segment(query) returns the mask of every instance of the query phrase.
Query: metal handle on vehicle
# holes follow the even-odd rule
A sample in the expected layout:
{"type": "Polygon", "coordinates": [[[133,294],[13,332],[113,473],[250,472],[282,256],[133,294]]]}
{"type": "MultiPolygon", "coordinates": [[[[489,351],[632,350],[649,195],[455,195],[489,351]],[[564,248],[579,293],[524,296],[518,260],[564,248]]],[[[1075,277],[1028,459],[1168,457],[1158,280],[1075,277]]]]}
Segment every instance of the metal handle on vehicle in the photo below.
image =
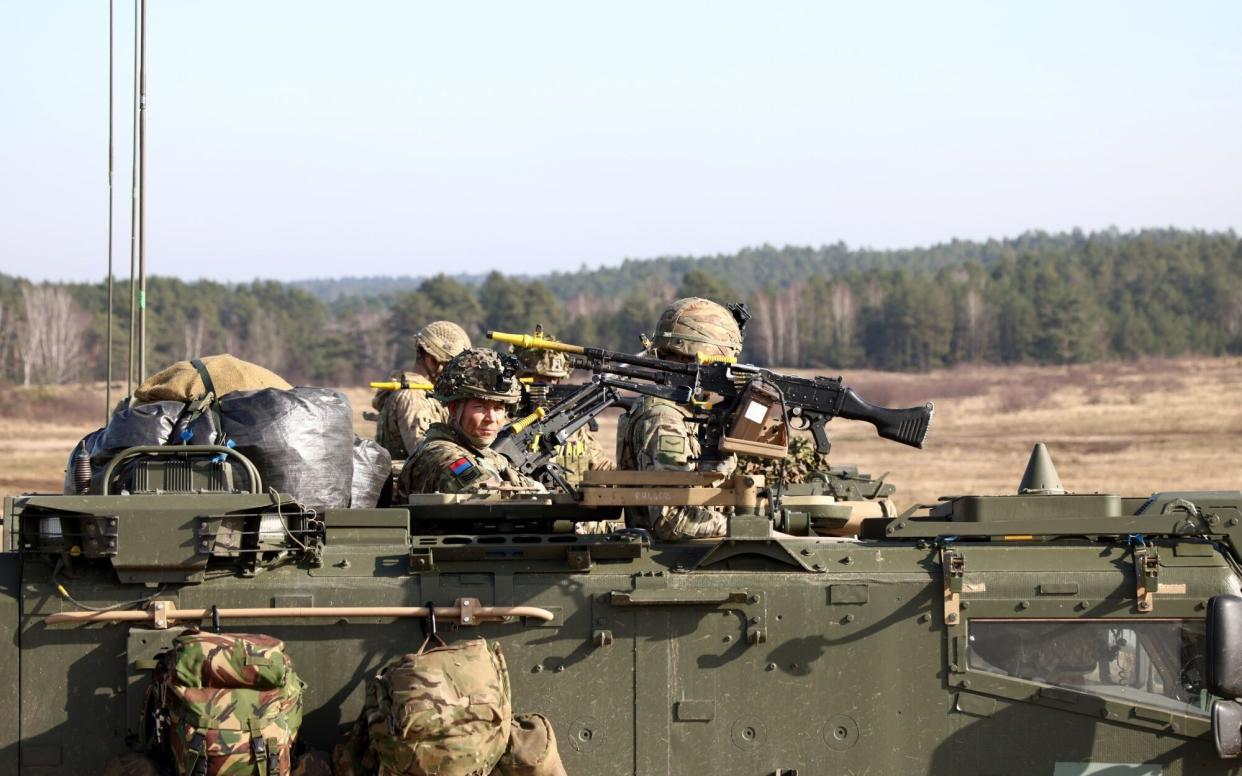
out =
{"type": "Polygon", "coordinates": [[[245,469],[248,479],[251,494],[262,494],[261,479],[254,464],[245,456],[235,449],[219,445],[146,445],[126,448],[112,458],[104,471],[102,489],[102,495],[110,495],[110,487],[112,476],[119,465],[127,460],[144,456],[163,457],[197,455],[222,455],[234,457],[245,469]]]}
{"type": "Polygon", "coordinates": [[[627,591],[623,592],[615,591],[610,594],[610,603],[615,606],[668,606],[672,605],[693,606],[714,606],[727,603],[746,603],[750,595],[746,592],[732,592],[701,590],[662,590],[627,591]]]}

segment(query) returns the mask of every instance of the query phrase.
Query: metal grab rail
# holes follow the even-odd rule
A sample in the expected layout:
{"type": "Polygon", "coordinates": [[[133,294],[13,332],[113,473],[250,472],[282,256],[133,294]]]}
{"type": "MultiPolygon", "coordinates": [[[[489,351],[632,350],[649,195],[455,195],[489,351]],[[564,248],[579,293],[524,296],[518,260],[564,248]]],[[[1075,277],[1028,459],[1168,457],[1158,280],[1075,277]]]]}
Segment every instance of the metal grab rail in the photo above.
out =
{"type": "Polygon", "coordinates": [[[102,495],[109,496],[112,476],[119,465],[127,460],[143,456],[166,457],[189,455],[224,455],[236,458],[245,470],[249,481],[249,493],[258,495],[263,492],[261,479],[253,462],[235,449],[219,445],[146,445],[127,448],[115,455],[108,464],[104,471],[102,486],[102,495]]]}
{"type": "MultiPolygon", "coordinates": [[[[368,617],[425,618],[431,615],[432,609],[424,606],[298,607],[187,609],[177,609],[171,601],[152,601],[146,610],[61,612],[49,615],[46,620],[47,624],[79,623],[145,622],[158,629],[167,628],[172,622],[207,619],[216,616],[227,619],[267,619],[368,617]]],[[[449,607],[433,607],[436,618],[456,620],[463,625],[474,625],[486,621],[497,621],[517,617],[537,619],[546,622],[552,621],[556,615],[545,609],[533,606],[481,606],[478,599],[462,598],[449,607]]]]}

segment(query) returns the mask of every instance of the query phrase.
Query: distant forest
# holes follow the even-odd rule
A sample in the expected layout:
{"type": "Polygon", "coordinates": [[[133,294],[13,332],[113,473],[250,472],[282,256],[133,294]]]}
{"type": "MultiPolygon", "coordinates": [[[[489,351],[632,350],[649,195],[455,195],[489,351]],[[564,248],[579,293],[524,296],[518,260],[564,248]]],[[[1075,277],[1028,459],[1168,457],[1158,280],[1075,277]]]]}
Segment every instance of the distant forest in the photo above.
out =
{"type": "MultiPolygon", "coordinates": [[[[748,303],[754,317],[747,331],[744,361],[774,366],[849,369],[923,370],[966,362],[1070,363],[1149,356],[1242,354],[1242,241],[1232,232],[1169,230],[1031,233],[1009,240],[956,241],[924,249],[877,251],[834,245],[817,248],[750,248],[733,255],[628,260],[616,267],[528,278],[493,274],[480,277],[376,278],[235,284],[156,277],[148,279],[148,372],[193,355],[227,352],[263,364],[296,382],[342,385],[376,379],[411,359],[411,335],[425,322],[440,318],[457,320],[482,344],[485,330],[529,331],[536,323],[565,340],[634,352],[666,303],[686,294],[748,303]]],[[[38,284],[0,274],[0,382],[34,384],[104,379],[107,302],[105,284],[38,284]]],[[[123,381],[129,312],[128,280],[117,278],[113,327],[114,378],[123,381]]]]}

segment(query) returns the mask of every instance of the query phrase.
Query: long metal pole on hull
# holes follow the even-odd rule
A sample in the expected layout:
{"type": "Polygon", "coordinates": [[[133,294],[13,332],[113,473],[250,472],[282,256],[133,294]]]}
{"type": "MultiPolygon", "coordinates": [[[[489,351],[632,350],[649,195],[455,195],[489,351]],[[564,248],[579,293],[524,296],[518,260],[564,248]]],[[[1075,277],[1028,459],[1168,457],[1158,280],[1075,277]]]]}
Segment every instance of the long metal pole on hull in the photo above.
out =
{"type": "Polygon", "coordinates": [[[138,7],[139,0],[134,0],[134,43],[132,84],[134,88],[134,97],[132,113],[131,162],[131,212],[130,235],[130,267],[129,334],[127,356],[127,381],[126,396],[132,398],[134,387],[136,347],[137,335],[137,234],[138,198],[138,106],[139,96],[138,83],[140,47],[140,33],[138,7]]]}
{"type": "Polygon", "coordinates": [[[114,0],[109,0],[108,43],[108,210],[107,287],[106,381],[105,394],[104,423],[108,423],[112,405],[113,322],[114,299],[113,252],[114,222],[113,181],[114,177],[114,0]]]}
{"type": "Polygon", "coordinates": [[[145,249],[145,185],[146,177],[145,154],[146,100],[146,0],[140,0],[140,15],[141,37],[139,114],[139,201],[138,267],[139,273],[138,306],[139,325],[138,332],[138,378],[139,383],[146,378],[146,294],[145,249]]]}

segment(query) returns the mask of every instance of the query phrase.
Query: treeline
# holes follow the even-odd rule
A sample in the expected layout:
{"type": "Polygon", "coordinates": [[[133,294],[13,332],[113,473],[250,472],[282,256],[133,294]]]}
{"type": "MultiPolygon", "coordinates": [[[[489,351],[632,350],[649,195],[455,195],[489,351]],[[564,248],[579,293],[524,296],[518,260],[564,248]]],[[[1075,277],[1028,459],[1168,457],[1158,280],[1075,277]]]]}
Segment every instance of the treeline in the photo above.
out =
{"type": "MultiPolygon", "coordinates": [[[[412,334],[429,319],[458,320],[481,344],[486,330],[529,331],[537,323],[563,339],[635,352],[666,302],[685,294],[747,302],[754,317],[747,331],[746,361],[791,367],[919,370],[965,362],[1068,363],[1152,355],[1242,353],[1242,245],[1235,234],[1176,230],[1029,235],[1008,241],[955,242],[922,251],[850,251],[841,246],[812,249],[761,249],[696,261],[665,259],[597,271],[532,279],[490,274],[476,284],[438,275],[412,288],[367,296],[345,293],[323,300],[330,285],[314,290],[269,281],[239,285],[156,277],[148,280],[148,372],[191,355],[226,351],[266,365],[294,381],[333,384],[361,383],[411,359],[412,334]]],[[[106,358],[106,292],[103,284],[38,285],[0,275],[0,381],[40,383],[103,378],[106,358]]],[[[129,315],[128,284],[117,283],[113,327],[114,379],[123,380],[129,315]]]]}

